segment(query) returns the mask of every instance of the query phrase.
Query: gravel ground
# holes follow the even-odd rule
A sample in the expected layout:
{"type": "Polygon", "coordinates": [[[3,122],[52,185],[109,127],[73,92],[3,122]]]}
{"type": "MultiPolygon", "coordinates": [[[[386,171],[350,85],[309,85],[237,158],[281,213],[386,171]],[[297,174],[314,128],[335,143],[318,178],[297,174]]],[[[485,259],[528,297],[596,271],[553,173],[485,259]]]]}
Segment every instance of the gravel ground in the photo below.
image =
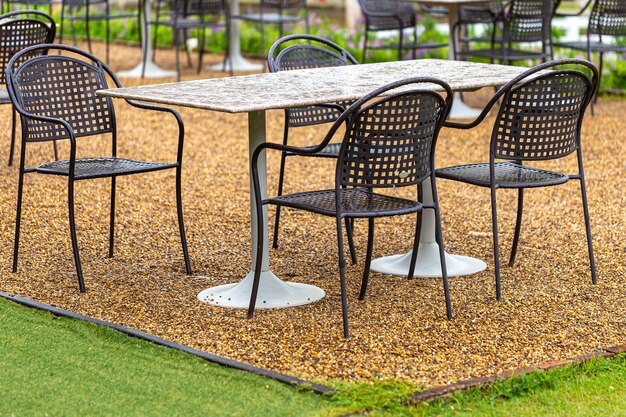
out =
{"type": "MultiPolygon", "coordinates": [[[[359,264],[348,267],[351,338],[344,341],[341,332],[341,311],[333,220],[293,211],[284,213],[280,248],[271,252],[272,270],[285,279],[317,285],[327,292],[325,299],[307,306],[258,312],[253,320],[246,320],[244,311],[219,308],[197,302],[196,293],[211,286],[239,281],[250,269],[247,126],[246,116],[180,109],[187,130],[183,173],[185,217],[194,276],[185,275],[177,230],[173,171],[118,179],[117,253],[107,260],[109,180],[84,181],[77,186],[77,225],[87,293],[78,292],[67,222],[66,182],[59,178],[31,175],[26,177],[19,273],[10,272],[18,172],[17,166],[7,167],[10,111],[7,105],[0,108],[4,124],[0,177],[1,289],[94,317],[136,328],[183,344],[273,370],[319,381],[342,379],[354,381],[377,377],[407,379],[428,386],[493,374],[589,352],[600,347],[624,343],[626,308],[624,171],[626,167],[626,148],[623,131],[626,100],[603,97],[584,123],[584,156],[599,284],[591,285],[579,188],[575,181],[559,187],[528,190],[517,266],[505,267],[514,227],[516,192],[503,190],[498,195],[501,237],[503,301],[495,301],[489,190],[439,180],[446,250],[486,260],[488,267],[482,273],[450,279],[454,318],[447,321],[440,279],[407,279],[372,273],[368,297],[362,302],[357,299],[366,239],[366,222],[356,223],[359,264]]],[[[174,123],[141,110],[133,110],[119,101],[120,155],[159,160],[175,159],[176,133],[174,123]]],[[[437,166],[486,160],[491,118],[481,126],[468,132],[445,129],[439,138],[437,166]]],[[[334,172],[331,160],[289,161],[286,189],[291,191],[331,186],[334,172]]],[[[379,220],[373,256],[402,253],[410,249],[414,217],[379,220]]],[[[128,69],[140,60],[137,48],[115,46],[112,54],[114,70],[128,69]]],[[[51,144],[31,145],[26,158],[33,164],[52,158],[51,144]]],[[[282,112],[268,113],[268,139],[279,142],[282,134],[282,112]]],[[[108,150],[106,140],[81,140],[80,156],[95,155],[108,150]]],[[[323,135],[325,127],[301,130],[293,143],[312,143],[323,135]]],[[[276,153],[269,158],[270,194],[275,192],[278,161],[276,153]]],[[[540,166],[574,172],[575,158],[540,166]]],[[[157,55],[160,66],[174,68],[173,53],[164,50],[157,55]]],[[[471,96],[474,103],[485,103],[491,90],[471,96]]],[[[185,79],[196,76],[191,69],[186,69],[185,79]]],[[[122,80],[127,85],[138,84],[138,80],[122,80]]],[[[219,62],[221,57],[208,57],[207,61],[219,62]]],[[[67,155],[67,144],[61,145],[62,154],[67,155]]],[[[223,76],[204,72],[201,77],[223,76]]]]}

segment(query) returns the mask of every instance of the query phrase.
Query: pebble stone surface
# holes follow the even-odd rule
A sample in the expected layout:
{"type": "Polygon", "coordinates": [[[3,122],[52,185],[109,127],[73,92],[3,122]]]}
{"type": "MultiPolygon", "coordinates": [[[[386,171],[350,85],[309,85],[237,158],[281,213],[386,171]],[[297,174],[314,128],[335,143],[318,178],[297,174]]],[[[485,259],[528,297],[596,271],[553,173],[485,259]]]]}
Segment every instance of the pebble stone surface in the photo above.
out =
{"type": "MultiPolygon", "coordinates": [[[[450,279],[454,319],[447,321],[440,279],[407,279],[373,273],[365,301],[357,299],[365,251],[367,225],[357,221],[355,234],[359,264],[348,266],[348,291],[352,338],[344,340],[341,333],[341,307],[333,220],[290,210],[284,212],[279,248],[271,251],[271,268],[281,279],[321,286],[328,295],[321,301],[301,307],[258,311],[253,320],[245,320],[246,311],[225,309],[199,302],[195,295],[204,288],[238,281],[250,270],[247,115],[180,108],[186,129],[183,175],[183,202],[193,275],[185,275],[176,222],[174,171],[118,178],[116,246],[114,259],[107,259],[110,180],[80,181],[76,187],[76,218],[87,293],[78,292],[67,221],[67,181],[34,174],[26,175],[19,272],[11,273],[18,167],[0,166],[0,289],[97,318],[125,325],[215,354],[307,379],[360,381],[376,378],[402,378],[428,387],[564,359],[626,342],[626,219],[624,118],[626,100],[602,97],[583,125],[584,156],[599,283],[591,284],[578,182],[555,187],[528,190],[516,266],[506,266],[515,224],[516,192],[498,191],[501,236],[503,300],[495,301],[489,190],[438,180],[446,250],[486,260],[488,269],[471,276],[450,279]]],[[[161,114],[131,108],[118,101],[119,156],[165,161],[175,159],[177,130],[173,120],[161,114]]],[[[492,116],[477,128],[467,131],[443,129],[438,144],[437,167],[486,160],[492,116]]],[[[287,160],[286,192],[327,187],[332,185],[334,164],[327,159],[287,160]]],[[[374,257],[404,252],[411,246],[414,216],[377,221],[374,257]]],[[[115,46],[111,57],[114,70],[130,68],[138,62],[137,48],[115,46]]],[[[108,141],[79,139],[79,156],[101,155],[109,151],[108,141]]],[[[294,131],[293,144],[312,144],[325,133],[325,125],[294,131]]],[[[283,111],[268,111],[268,141],[281,142],[283,111]]],[[[52,159],[51,144],[30,144],[26,159],[34,164],[52,159]]],[[[280,155],[268,155],[269,194],[275,194],[280,155]]],[[[575,172],[575,158],[537,166],[575,172]]],[[[493,89],[466,95],[473,105],[485,104],[493,89]]],[[[158,51],[158,64],[174,69],[173,51],[158,51]]],[[[9,130],[3,129],[0,161],[8,158],[9,130]]],[[[0,120],[10,121],[10,106],[0,106],[0,120]]],[[[195,77],[195,69],[184,68],[185,80],[195,77]]],[[[61,157],[68,154],[68,143],[60,144],[61,157]]],[[[217,77],[223,74],[204,71],[201,77],[217,77]]],[[[96,45],[96,54],[105,55],[103,45],[96,45]]],[[[128,79],[124,85],[138,85],[142,81],[128,79]]],[[[403,190],[400,195],[412,196],[412,190],[403,190]]]]}

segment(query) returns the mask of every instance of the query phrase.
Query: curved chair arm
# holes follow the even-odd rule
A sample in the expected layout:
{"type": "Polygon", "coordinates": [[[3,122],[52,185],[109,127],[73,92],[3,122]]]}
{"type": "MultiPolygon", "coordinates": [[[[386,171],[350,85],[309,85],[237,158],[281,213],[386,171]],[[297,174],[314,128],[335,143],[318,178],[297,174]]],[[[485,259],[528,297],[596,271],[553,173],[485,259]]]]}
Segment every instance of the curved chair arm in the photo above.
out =
{"type": "Polygon", "coordinates": [[[593,77],[592,81],[595,86],[594,91],[597,86],[598,71],[592,63],[584,59],[570,58],[566,58],[562,59],[556,60],[546,62],[525,71],[521,74],[517,76],[500,88],[498,90],[490,100],[476,119],[470,123],[444,122],[445,127],[461,129],[470,129],[480,124],[485,118],[491,109],[499,99],[511,89],[517,83],[530,75],[555,66],[566,65],[572,64],[586,66],[592,71],[593,77]]]}
{"type": "Polygon", "coordinates": [[[578,12],[574,13],[557,13],[555,9],[555,16],[562,17],[573,17],[582,15],[588,7],[592,4],[594,0],[588,0],[585,4],[578,12]]]}
{"type": "Polygon", "coordinates": [[[178,127],[178,135],[177,162],[179,164],[181,164],[182,160],[184,140],[184,124],[182,118],[178,112],[174,109],[166,106],[163,106],[138,102],[134,100],[128,99],[124,99],[128,104],[134,107],[147,110],[163,112],[172,114],[176,120],[178,127]]]}
{"type": "Polygon", "coordinates": [[[306,34],[293,34],[281,38],[274,42],[270,48],[267,55],[268,65],[270,72],[277,72],[276,64],[275,62],[277,49],[284,44],[293,40],[308,40],[320,43],[334,48],[336,52],[340,52],[352,64],[358,64],[358,62],[349,52],[339,45],[332,41],[318,36],[306,34]]]}

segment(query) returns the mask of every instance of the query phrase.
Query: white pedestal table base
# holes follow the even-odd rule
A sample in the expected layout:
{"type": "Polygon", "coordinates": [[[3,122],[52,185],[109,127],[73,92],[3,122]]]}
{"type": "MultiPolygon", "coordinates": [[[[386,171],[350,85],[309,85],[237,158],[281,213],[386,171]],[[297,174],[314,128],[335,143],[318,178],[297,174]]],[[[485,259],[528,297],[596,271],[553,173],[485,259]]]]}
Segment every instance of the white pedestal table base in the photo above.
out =
{"type": "MultiPolygon", "coordinates": [[[[271,271],[265,271],[261,273],[256,305],[256,309],[290,307],[308,304],[323,298],[325,293],[322,289],[308,284],[285,282],[276,277],[271,271]]],[[[206,289],[199,293],[197,297],[201,301],[213,305],[231,308],[249,308],[254,272],[251,271],[243,280],[237,283],[218,286],[206,289]]]]}

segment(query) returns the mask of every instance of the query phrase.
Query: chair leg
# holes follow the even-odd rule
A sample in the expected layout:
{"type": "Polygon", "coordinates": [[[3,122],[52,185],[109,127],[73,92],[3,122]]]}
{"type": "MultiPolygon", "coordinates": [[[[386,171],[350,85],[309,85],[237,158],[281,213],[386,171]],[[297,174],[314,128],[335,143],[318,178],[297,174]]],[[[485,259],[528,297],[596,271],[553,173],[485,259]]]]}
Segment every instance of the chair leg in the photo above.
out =
{"type": "Polygon", "coordinates": [[[192,275],[192,271],[189,257],[185,231],[183,215],[182,198],[182,170],[180,166],[178,166],[176,174],[176,189],[177,211],[180,235],[186,271],[188,275],[192,275]]]}
{"type": "MultiPolygon", "coordinates": [[[[109,64],[110,60],[110,19],[107,17],[105,20],[105,35],[106,61],[107,65],[109,64]]],[[[108,1],[107,3],[107,8],[106,12],[108,17],[110,14],[110,9],[109,11],[108,1]]]]}
{"type": "Polygon", "coordinates": [[[90,25],[89,12],[89,8],[87,7],[85,18],[85,26],[86,36],[88,47],[88,51],[92,54],[93,54],[90,34],[90,25]]]}
{"type": "Polygon", "coordinates": [[[579,167],[580,177],[581,191],[583,206],[584,217],[585,221],[586,233],[589,256],[591,273],[592,277],[592,283],[595,284],[597,283],[597,278],[596,274],[594,252],[593,254],[592,237],[590,223],[590,217],[589,213],[587,200],[586,189],[582,167],[582,159],[579,152],[579,167]]]}
{"type": "Polygon", "coordinates": [[[71,178],[68,183],[68,201],[69,221],[73,252],[76,268],[80,291],[84,293],[86,291],[83,278],[82,270],[77,239],[75,222],[74,209],[74,182],[71,178]]]}
{"type": "Polygon", "coordinates": [[[368,34],[367,30],[365,30],[364,35],[364,40],[362,54],[362,63],[366,63],[367,55],[368,34]]]}
{"type": "Polygon", "coordinates": [[[345,224],[348,243],[350,253],[351,257],[351,261],[354,266],[357,262],[356,251],[354,243],[353,234],[353,224],[354,226],[353,218],[345,218],[345,224]]]}
{"type": "Polygon", "coordinates": [[[407,278],[410,280],[414,278],[415,269],[419,248],[419,242],[421,233],[422,219],[423,210],[417,211],[416,226],[414,240],[413,248],[407,278]]]}
{"type": "Polygon", "coordinates": [[[53,152],[55,160],[56,161],[60,160],[59,159],[58,154],[58,149],[57,142],[55,139],[53,142],[53,152]]]}
{"type": "Polygon", "coordinates": [[[498,233],[497,218],[496,195],[496,189],[492,187],[491,190],[491,198],[492,220],[493,236],[494,264],[495,274],[496,294],[496,298],[498,301],[501,300],[501,290],[500,269],[499,252],[498,233]]]}
{"type": "Polygon", "coordinates": [[[510,267],[514,266],[514,265],[521,228],[523,207],[523,193],[524,189],[519,187],[518,192],[518,202],[516,223],[514,236],[509,262],[510,267]]]}
{"type": "MultiPolygon", "coordinates": [[[[259,198],[260,194],[258,191],[255,191],[255,200],[257,219],[257,237],[256,258],[254,262],[254,273],[250,299],[247,316],[248,319],[252,318],[254,314],[259,287],[262,264],[263,245],[265,225],[263,220],[263,208],[259,198]]],[[[254,182],[255,190],[257,190],[258,182],[254,182]]]]}
{"type": "Polygon", "coordinates": [[[201,34],[200,41],[198,47],[198,61],[197,74],[200,74],[202,69],[203,57],[204,53],[205,37],[206,28],[201,28],[201,34]]]}
{"type": "MultiPolygon", "coordinates": [[[[439,209],[438,210],[438,203],[435,208],[436,228],[436,238],[439,249],[440,261],[441,265],[442,277],[446,307],[446,315],[448,320],[452,320],[452,314],[451,299],[450,295],[448,278],[446,261],[445,260],[445,251],[443,239],[442,235],[441,220],[439,209]]],[[[435,202],[438,200],[434,197],[435,202]]]]}
{"type": "Polygon", "coordinates": [[[16,217],[15,232],[14,245],[13,260],[12,271],[17,272],[19,249],[20,230],[21,222],[21,213],[22,203],[23,187],[24,167],[25,147],[23,141],[22,146],[20,165],[20,171],[18,183],[18,191],[17,202],[16,217]]]}
{"type": "Polygon", "coordinates": [[[348,308],[347,301],[346,274],[346,265],[344,257],[343,238],[342,224],[341,219],[338,215],[336,219],[337,223],[338,254],[339,262],[341,294],[342,306],[343,329],[344,337],[347,338],[349,337],[348,308]]]}
{"type": "MultiPolygon", "coordinates": [[[[281,159],[279,171],[279,176],[278,185],[277,196],[282,196],[283,192],[284,176],[286,160],[287,156],[285,152],[281,152],[281,159]]],[[[278,248],[279,222],[280,222],[281,206],[277,204],[276,209],[276,214],[274,226],[273,242],[272,246],[274,249],[278,248]]],[[[289,112],[285,112],[284,128],[283,139],[283,145],[287,145],[288,141],[289,125],[289,112]]]]}
{"type": "Polygon", "coordinates": [[[180,62],[180,34],[175,31],[174,32],[174,44],[175,48],[176,64],[177,77],[177,81],[180,81],[181,77],[180,62]]]}
{"type": "Polygon", "coordinates": [[[12,107],[12,117],[11,134],[11,138],[10,151],[8,163],[9,166],[12,166],[14,157],[15,140],[16,134],[16,111],[14,107],[12,107]]]}
{"type": "Polygon", "coordinates": [[[362,279],[362,282],[359,296],[359,300],[363,300],[365,297],[369,278],[371,262],[373,246],[374,234],[374,230],[375,218],[372,217],[368,219],[368,236],[366,257],[362,279]]]}
{"type": "Polygon", "coordinates": [[[111,179],[111,197],[110,212],[109,247],[108,258],[112,258],[114,253],[115,219],[115,214],[116,192],[116,178],[114,175],[111,179]]]}

